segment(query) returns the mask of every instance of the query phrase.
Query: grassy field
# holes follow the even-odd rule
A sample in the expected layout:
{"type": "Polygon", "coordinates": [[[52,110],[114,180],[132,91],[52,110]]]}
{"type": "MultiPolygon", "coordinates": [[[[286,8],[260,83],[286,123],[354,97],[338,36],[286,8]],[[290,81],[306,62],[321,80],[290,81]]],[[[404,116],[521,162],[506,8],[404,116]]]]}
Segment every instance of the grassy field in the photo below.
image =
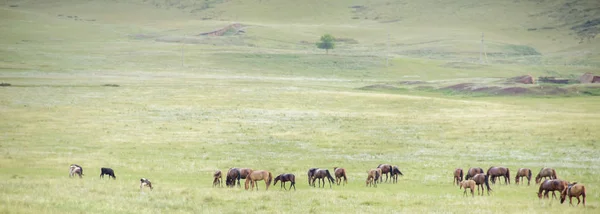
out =
{"type": "MultiPolygon", "coordinates": [[[[387,1],[265,1],[155,1],[7,1],[0,2],[0,82],[12,84],[0,89],[0,213],[237,213],[256,212],[279,213],[354,213],[377,212],[410,213],[597,213],[600,206],[600,150],[597,136],[600,129],[600,98],[583,93],[560,96],[505,96],[452,93],[436,90],[451,84],[464,83],[516,86],[499,81],[524,74],[575,79],[585,72],[599,72],[599,39],[581,39],[596,28],[579,33],[577,26],[600,17],[595,1],[502,2],[496,1],[387,1]],[[516,169],[531,168],[535,176],[542,166],[556,168],[559,178],[587,185],[587,207],[570,207],[555,200],[538,200],[535,186],[514,186],[516,169]],[[281,191],[277,185],[264,192],[264,183],[259,183],[260,191],[212,187],[212,172],[239,166],[297,175],[297,191],[281,191]],[[511,185],[493,185],[491,196],[467,197],[451,182],[454,168],[504,166],[511,168],[511,185]],[[348,169],[349,185],[320,188],[308,187],[306,172],[311,167],[330,168],[337,166],[348,169]],[[365,187],[366,171],[382,163],[398,165],[404,174],[397,184],[384,183],[375,188],[365,187]],[[244,25],[247,33],[222,37],[200,37],[195,35],[223,27],[235,21],[244,25]],[[327,55],[313,44],[324,32],[345,40],[327,55]],[[74,162],[84,167],[84,179],[68,178],[68,166],[74,162]],[[487,64],[478,64],[481,32],[486,34],[487,64]],[[99,167],[114,168],[117,180],[99,179],[99,167]],[[155,190],[139,192],[139,178],[150,178],[155,190]],[[431,90],[405,85],[401,81],[423,81],[431,90]],[[376,88],[364,91],[365,86],[391,85],[395,88],[376,88]]],[[[573,87],[598,89],[588,85],[569,85],[573,87]]]]}

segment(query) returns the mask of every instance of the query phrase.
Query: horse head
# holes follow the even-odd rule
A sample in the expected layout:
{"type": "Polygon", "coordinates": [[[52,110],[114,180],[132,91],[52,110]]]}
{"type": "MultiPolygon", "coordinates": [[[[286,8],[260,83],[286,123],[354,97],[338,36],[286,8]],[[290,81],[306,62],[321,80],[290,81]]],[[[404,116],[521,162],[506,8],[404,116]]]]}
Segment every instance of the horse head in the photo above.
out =
{"type": "Polygon", "coordinates": [[[279,180],[281,180],[281,175],[279,175],[275,177],[274,180],[274,184],[272,185],[276,185],[279,180]]]}

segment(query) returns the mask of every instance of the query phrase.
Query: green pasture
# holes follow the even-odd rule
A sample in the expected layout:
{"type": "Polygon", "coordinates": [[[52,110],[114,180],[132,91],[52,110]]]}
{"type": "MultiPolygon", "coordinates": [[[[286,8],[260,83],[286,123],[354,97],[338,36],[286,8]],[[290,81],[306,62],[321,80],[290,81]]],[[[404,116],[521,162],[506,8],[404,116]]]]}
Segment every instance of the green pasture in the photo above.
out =
{"type": "Polygon", "coordinates": [[[597,213],[600,205],[600,150],[597,136],[600,129],[599,87],[584,84],[527,86],[503,82],[507,78],[526,74],[574,79],[586,72],[598,72],[598,39],[581,40],[571,28],[547,20],[548,15],[574,26],[595,17],[594,1],[580,1],[572,6],[580,13],[564,13],[567,1],[542,2],[458,1],[302,1],[156,1],[8,1],[0,2],[0,82],[12,84],[0,89],[0,213],[357,213],[376,212],[413,213],[597,213]],[[586,207],[571,207],[558,201],[536,198],[537,185],[514,185],[517,168],[531,168],[535,176],[543,166],[555,168],[559,178],[585,184],[587,191],[586,207]],[[274,174],[295,173],[297,191],[282,191],[277,184],[265,191],[264,183],[259,182],[260,191],[212,187],[212,175],[215,170],[227,171],[231,166],[269,170],[274,174]],[[511,185],[495,184],[490,196],[466,197],[451,181],[454,168],[504,166],[511,168],[511,185]],[[573,92],[563,96],[473,94],[439,90],[462,82],[507,87],[562,87],[573,92]],[[308,187],[306,171],[313,167],[332,169],[337,166],[348,170],[348,185],[319,188],[308,187]],[[397,183],[381,183],[375,188],[365,186],[367,171],[383,163],[398,165],[404,174],[397,183]],[[220,28],[237,21],[245,26],[245,33],[220,37],[201,37],[195,35],[220,28]],[[341,39],[330,53],[317,49],[314,43],[326,32],[341,39]],[[485,31],[488,63],[479,64],[480,35],[485,31]],[[75,163],[84,167],[84,179],[68,177],[68,166],[75,163]],[[99,179],[100,167],[114,168],[117,180],[99,179]],[[139,190],[139,178],[150,178],[155,190],[139,190]],[[417,86],[405,83],[419,80],[417,86]]]}

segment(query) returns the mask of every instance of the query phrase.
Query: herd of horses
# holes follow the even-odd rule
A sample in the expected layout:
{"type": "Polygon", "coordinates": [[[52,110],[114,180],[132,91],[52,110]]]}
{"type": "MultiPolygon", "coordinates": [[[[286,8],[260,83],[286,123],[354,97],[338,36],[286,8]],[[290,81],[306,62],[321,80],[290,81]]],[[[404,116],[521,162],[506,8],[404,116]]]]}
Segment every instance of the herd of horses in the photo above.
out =
{"type": "MultiPolygon", "coordinates": [[[[464,189],[463,195],[467,195],[467,189],[469,189],[473,198],[475,188],[477,188],[478,195],[480,195],[480,188],[483,196],[486,189],[489,196],[491,189],[489,183],[495,184],[497,179],[499,184],[502,177],[506,185],[510,184],[510,172],[509,168],[503,167],[490,167],[485,174],[483,169],[478,167],[469,168],[463,180],[463,169],[457,167],[454,171],[454,176],[453,183],[459,186],[459,189],[464,189]]],[[[570,205],[573,205],[572,198],[575,197],[578,201],[577,206],[582,202],[585,207],[586,190],[584,185],[576,182],[569,183],[569,181],[558,179],[556,170],[551,168],[542,168],[535,178],[535,182],[540,185],[538,192],[536,192],[538,198],[549,198],[549,192],[552,192],[553,199],[556,198],[555,190],[560,193],[560,202],[563,203],[568,196],[570,205]],[[581,196],[583,199],[579,200],[581,196]]],[[[527,180],[528,187],[532,178],[532,174],[531,169],[525,168],[520,168],[517,172],[515,178],[515,182],[518,186],[519,183],[524,183],[524,178],[528,179],[527,180]]]]}
{"type": "MultiPolygon", "coordinates": [[[[469,189],[473,198],[476,187],[478,195],[483,195],[487,189],[488,196],[492,190],[489,183],[495,184],[497,179],[500,185],[503,178],[505,185],[510,184],[510,170],[506,167],[490,167],[485,173],[482,168],[476,167],[471,167],[463,178],[464,173],[462,168],[455,168],[454,173],[453,184],[459,185],[459,189],[464,189],[463,195],[467,195],[467,189],[469,189]]],[[[536,192],[538,198],[549,198],[549,193],[552,192],[552,199],[556,198],[555,190],[560,193],[560,202],[563,203],[569,196],[569,204],[573,206],[572,199],[574,196],[578,201],[577,206],[582,202],[585,208],[586,194],[585,185],[575,182],[570,183],[565,180],[558,179],[556,170],[551,168],[542,168],[535,178],[535,183],[540,185],[538,192],[536,192]]],[[[245,179],[245,190],[258,190],[258,181],[264,181],[266,191],[274,180],[274,186],[280,181],[282,189],[286,190],[296,189],[296,175],[289,173],[284,173],[273,178],[272,173],[266,170],[255,170],[248,168],[237,168],[233,167],[227,171],[225,183],[227,187],[241,187],[241,179],[245,179]],[[284,184],[290,182],[289,189],[284,184]]],[[[320,188],[324,188],[327,181],[332,189],[332,183],[339,185],[346,185],[348,181],[345,168],[333,167],[333,176],[328,169],[318,168],[310,168],[307,173],[308,181],[309,186],[316,187],[317,181],[320,188]]],[[[366,186],[376,187],[378,183],[383,182],[383,175],[386,176],[385,183],[389,180],[394,183],[398,182],[398,176],[404,176],[397,166],[388,164],[381,164],[376,167],[367,171],[366,186]]],[[[527,179],[527,186],[531,185],[532,173],[531,169],[525,168],[520,168],[517,172],[515,178],[515,184],[524,183],[524,178],[527,179]]],[[[81,179],[83,175],[83,167],[76,164],[71,164],[69,168],[69,177],[79,176],[81,179]]],[[[222,186],[222,172],[218,169],[213,175],[213,187],[218,186],[222,186]]],[[[105,175],[116,179],[113,169],[102,167],[100,175],[101,179],[105,175]]],[[[146,178],[140,178],[140,191],[144,186],[153,189],[151,182],[146,178]]]]}
{"type": "MultiPolygon", "coordinates": [[[[286,190],[296,189],[296,175],[289,173],[280,174],[274,178],[271,172],[264,170],[255,170],[248,168],[239,168],[235,167],[229,169],[226,174],[225,182],[226,186],[232,188],[236,186],[241,187],[241,179],[245,179],[245,189],[248,190],[258,189],[257,181],[265,181],[265,189],[267,190],[273,181],[275,186],[280,180],[282,189],[286,190]],[[289,189],[285,186],[287,182],[290,182],[289,189]]],[[[318,188],[324,188],[328,182],[332,189],[332,184],[345,185],[348,183],[347,173],[345,168],[333,167],[333,176],[329,169],[319,168],[310,168],[307,173],[308,182],[309,186],[316,187],[318,181],[318,188]]],[[[381,164],[376,168],[368,171],[366,186],[376,186],[378,181],[383,182],[383,175],[386,175],[386,183],[389,180],[397,184],[398,177],[403,175],[397,166],[393,166],[389,164],[381,164]]],[[[221,170],[217,170],[213,175],[213,187],[222,185],[223,172],[221,170]]]]}

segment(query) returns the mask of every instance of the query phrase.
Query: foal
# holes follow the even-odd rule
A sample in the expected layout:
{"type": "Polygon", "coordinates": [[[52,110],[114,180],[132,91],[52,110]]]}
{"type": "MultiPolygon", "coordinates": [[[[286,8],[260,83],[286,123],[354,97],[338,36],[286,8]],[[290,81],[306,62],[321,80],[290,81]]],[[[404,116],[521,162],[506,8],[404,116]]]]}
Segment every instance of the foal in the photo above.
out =
{"type": "Polygon", "coordinates": [[[344,168],[340,168],[334,167],[334,172],[337,185],[340,185],[341,181],[342,183],[342,179],[343,177],[344,185],[347,184],[347,180],[346,171],[344,168]]]}
{"type": "Polygon", "coordinates": [[[375,169],[372,169],[368,171],[368,176],[366,181],[366,185],[369,186],[377,187],[377,182],[381,177],[381,169],[379,168],[375,169]]]}
{"type": "Polygon", "coordinates": [[[222,186],[222,174],[221,170],[216,170],[214,174],[213,175],[214,180],[213,181],[213,187],[218,186],[216,185],[220,185],[221,188],[222,186]]]}
{"type": "Polygon", "coordinates": [[[464,193],[463,195],[467,196],[467,188],[469,188],[472,194],[472,197],[474,197],[474,191],[476,184],[476,182],[472,180],[464,180],[466,181],[461,181],[459,184],[460,187],[458,188],[460,189],[464,188],[464,193]]]}

